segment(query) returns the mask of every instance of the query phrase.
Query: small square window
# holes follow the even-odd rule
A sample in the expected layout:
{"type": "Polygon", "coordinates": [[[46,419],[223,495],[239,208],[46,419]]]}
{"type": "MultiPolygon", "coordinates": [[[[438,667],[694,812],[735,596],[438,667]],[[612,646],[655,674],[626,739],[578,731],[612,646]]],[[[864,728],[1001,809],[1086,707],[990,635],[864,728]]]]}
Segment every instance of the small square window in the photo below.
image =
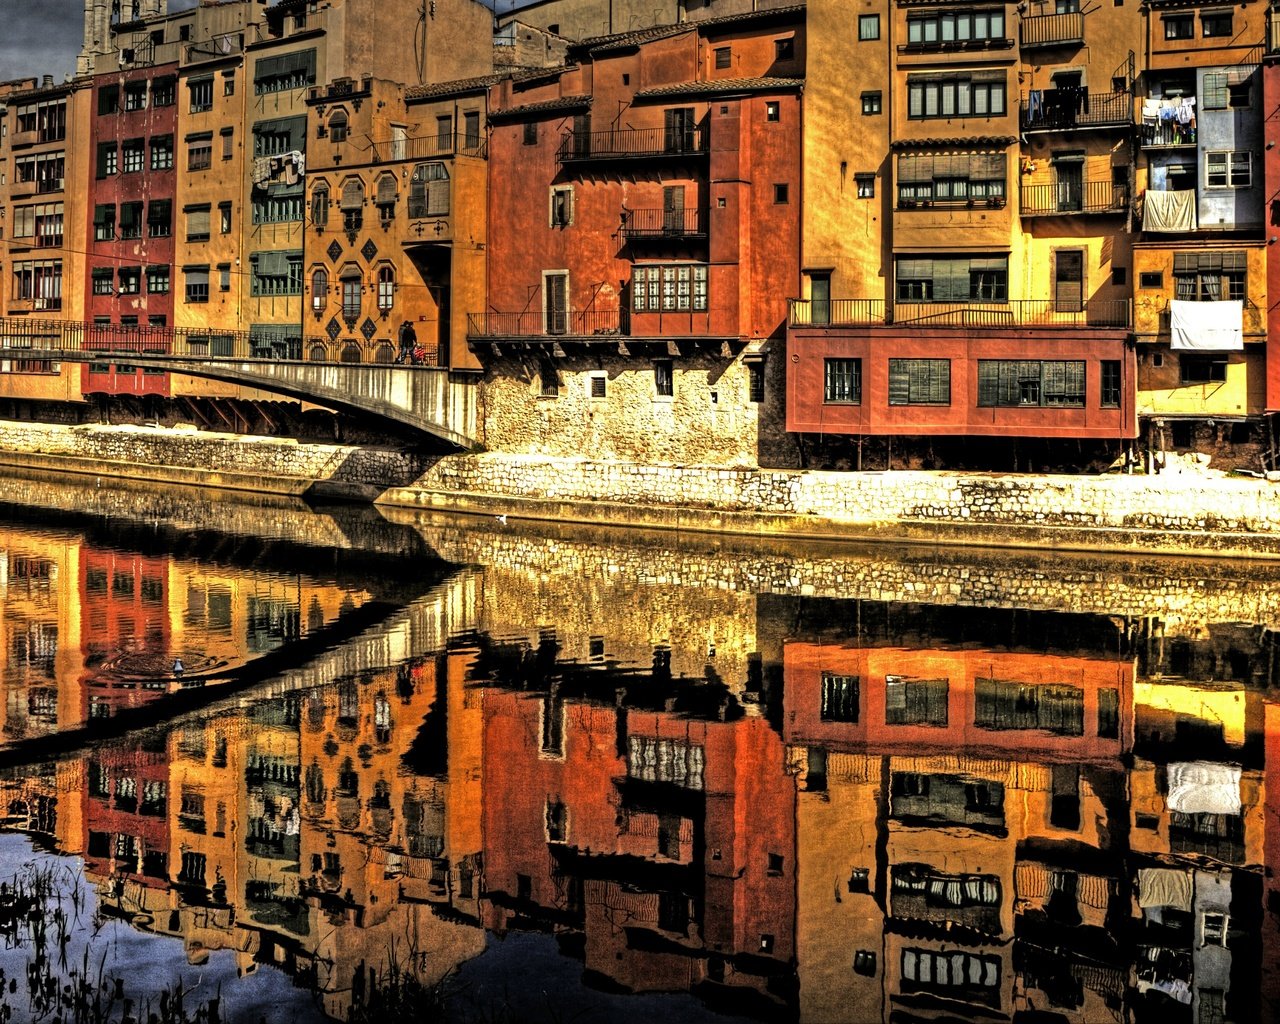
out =
{"type": "Polygon", "coordinates": [[[882,93],[879,91],[863,92],[861,96],[862,110],[863,115],[878,115],[882,113],[882,93]]]}
{"type": "Polygon", "coordinates": [[[674,393],[673,372],[673,364],[670,359],[655,361],[654,366],[655,394],[660,397],[673,397],[674,393]]]}
{"type": "Polygon", "coordinates": [[[1163,288],[1163,272],[1141,272],[1139,276],[1139,286],[1143,289],[1158,289],[1163,288]]]}
{"type": "Polygon", "coordinates": [[[719,47],[714,49],[714,65],[716,69],[727,69],[732,67],[732,52],[731,47],[719,47]]]}
{"type": "Polygon", "coordinates": [[[855,953],[853,968],[855,973],[864,976],[874,976],[876,972],[877,956],[875,952],[871,951],[860,950],[855,953]]]}
{"type": "Polygon", "coordinates": [[[1167,16],[1163,19],[1165,40],[1171,40],[1190,39],[1194,38],[1194,16],[1190,14],[1180,15],[1167,16]]]}
{"type": "Polygon", "coordinates": [[[775,61],[789,61],[794,59],[794,38],[775,39],[775,61]]]}
{"type": "Polygon", "coordinates": [[[593,399],[602,399],[606,398],[607,384],[607,378],[603,375],[594,375],[589,378],[590,397],[593,399]]]}
{"type": "Polygon", "coordinates": [[[784,861],[784,855],[772,854],[767,855],[768,860],[767,869],[767,875],[775,877],[783,875],[784,861]]]}
{"type": "Polygon", "coordinates": [[[1202,12],[1202,34],[1203,38],[1228,37],[1233,34],[1233,15],[1231,11],[1202,12]]]}
{"type": "MultiPolygon", "coordinates": [[[[1152,365],[1156,368],[1160,368],[1164,366],[1164,354],[1160,352],[1157,352],[1152,354],[1152,365]]],[[[1156,827],[1154,824],[1152,828],[1156,827]]]]}
{"type": "Polygon", "coordinates": [[[1201,917],[1202,925],[1202,946],[1227,946],[1228,915],[1224,913],[1212,912],[1203,912],[1201,917]]]}
{"type": "Polygon", "coordinates": [[[773,187],[774,204],[787,204],[789,201],[789,185],[786,183],[775,183],[773,187]]]}
{"type": "Polygon", "coordinates": [[[1128,82],[1126,76],[1114,76],[1111,80],[1111,87],[1113,92],[1123,92],[1127,90],[1128,86],[1128,82]]]}
{"type": "Polygon", "coordinates": [[[855,175],[855,179],[858,199],[869,199],[875,197],[875,177],[874,173],[861,173],[855,175]]]}
{"type": "Polygon", "coordinates": [[[777,101],[767,101],[765,105],[766,122],[778,122],[780,119],[780,103],[777,101]]]}
{"type": "Polygon", "coordinates": [[[849,893],[861,893],[866,894],[870,892],[869,883],[869,869],[862,868],[858,868],[853,870],[848,880],[847,887],[849,893]]]}
{"type": "Polygon", "coordinates": [[[1228,86],[1228,107],[1233,108],[1248,108],[1251,104],[1251,92],[1250,85],[1248,81],[1228,86]]]}
{"type": "Polygon", "coordinates": [[[774,936],[770,934],[761,934],[759,942],[759,951],[762,953],[772,953],[774,946],[774,936]]]}
{"type": "Polygon", "coordinates": [[[1111,278],[1113,286],[1124,286],[1127,282],[1127,268],[1119,266],[1113,266],[1111,278]]]}
{"type": "Polygon", "coordinates": [[[873,41],[880,39],[880,14],[859,15],[859,41],[873,41]]]}
{"type": "Polygon", "coordinates": [[[523,129],[523,145],[536,145],[538,140],[538,124],[534,121],[529,121],[524,124],[523,129]]]}

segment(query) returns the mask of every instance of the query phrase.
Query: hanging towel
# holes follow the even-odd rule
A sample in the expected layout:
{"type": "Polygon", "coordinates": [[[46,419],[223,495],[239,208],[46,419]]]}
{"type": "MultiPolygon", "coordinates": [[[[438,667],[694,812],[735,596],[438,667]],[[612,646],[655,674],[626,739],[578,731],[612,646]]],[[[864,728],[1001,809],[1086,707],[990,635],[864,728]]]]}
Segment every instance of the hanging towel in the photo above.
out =
{"type": "Polygon", "coordinates": [[[1143,230],[1154,232],[1174,232],[1191,231],[1196,229],[1196,194],[1194,190],[1165,191],[1154,191],[1149,189],[1144,193],[1143,230]]]}
{"type": "Polygon", "coordinates": [[[1189,912],[1191,908],[1192,890],[1190,875],[1186,871],[1161,868],[1139,870],[1139,885],[1138,904],[1140,908],[1157,907],[1172,907],[1189,912]]]}
{"type": "Polygon", "coordinates": [[[1033,90],[1028,91],[1028,120],[1033,122],[1039,119],[1042,105],[1042,95],[1041,90],[1033,90]]]}
{"type": "MultiPolygon", "coordinates": [[[[1241,813],[1240,781],[1241,767],[1210,762],[1197,761],[1169,764],[1168,769],[1168,806],[1170,810],[1186,813],[1207,813],[1237,815],[1241,813]]],[[[1185,306],[1222,307],[1233,305],[1239,309],[1240,303],[1219,302],[1215,303],[1180,303],[1185,306]]],[[[1223,310],[1213,315],[1219,317],[1226,314],[1223,310]]]]}
{"type": "Polygon", "coordinates": [[[1158,119],[1161,107],[1161,101],[1157,99],[1144,99],[1142,103],[1142,115],[1144,119],[1149,118],[1153,120],[1158,119]]]}
{"type": "MultiPolygon", "coordinates": [[[[1170,304],[1171,350],[1238,351],[1243,349],[1243,303],[1238,300],[1200,302],[1172,300],[1170,304]]],[[[1239,785],[1240,768],[1201,762],[1170,765],[1169,772],[1169,805],[1171,809],[1193,813],[1200,811],[1238,815],[1240,809],[1239,785]],[[1179,769],[1178,782],[1175,786],[1175,769],[1179,769]],[[1178,803],[1193,804],[1198,806],[1179,806],[1178,803]],[[1226,806],[1232,806],[1234,810],[1222,810],[1226,806]]]]}

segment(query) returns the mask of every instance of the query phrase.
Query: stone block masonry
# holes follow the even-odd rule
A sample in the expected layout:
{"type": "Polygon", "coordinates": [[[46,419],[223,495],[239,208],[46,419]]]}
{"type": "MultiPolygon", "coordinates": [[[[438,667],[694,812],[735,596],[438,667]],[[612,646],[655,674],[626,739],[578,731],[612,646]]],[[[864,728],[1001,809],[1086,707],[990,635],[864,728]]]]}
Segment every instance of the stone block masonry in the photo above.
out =
{"type": "Polygon", "coordinates": [[[1280,487],[1257,479],[1202,475],[1136,476],[1020,476],[923,472],[858,473],[675,466],[481,453],[443,459],[406,488],[390,488],[379,500],[385,503],[526,515],[533,517],[686,529],[818,537],[855,537],[1106,550],[1132,550],[1280,556],[1280,487]]]}

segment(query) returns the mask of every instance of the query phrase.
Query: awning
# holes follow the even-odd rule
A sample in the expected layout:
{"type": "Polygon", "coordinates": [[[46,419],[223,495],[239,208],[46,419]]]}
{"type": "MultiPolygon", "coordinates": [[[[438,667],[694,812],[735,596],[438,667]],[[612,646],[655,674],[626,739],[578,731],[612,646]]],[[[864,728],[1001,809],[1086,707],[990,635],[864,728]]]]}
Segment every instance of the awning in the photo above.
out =
{"type": "Polygon", "coordinates": [[[1243,304],[1240,300],[1217,301],[1189,301],[1171,300],[1170,305],[1170,327],[1171,349],[1195,351],[1243,351],[1243,304]]]}

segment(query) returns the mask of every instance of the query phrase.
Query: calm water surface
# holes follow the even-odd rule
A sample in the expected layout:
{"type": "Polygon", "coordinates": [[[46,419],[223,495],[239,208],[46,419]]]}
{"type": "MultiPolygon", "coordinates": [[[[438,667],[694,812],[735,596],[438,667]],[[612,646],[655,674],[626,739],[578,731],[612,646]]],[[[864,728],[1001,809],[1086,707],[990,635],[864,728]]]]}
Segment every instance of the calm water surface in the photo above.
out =
{"type": "Polygon", "coordinates": [[[166,496],[106,496],[45,484],[40,507],[0,506],[0,784],[7,813],[0,842],[0,1021],[636,1021],[1241,1022],[1276,1019],[1280,990],[1280,702],[1274,703],[1280,568],[1173,563],[1037,563],[1005,556],[776,550],[620,534],[577,537],[478,520],[394,525],[367,510],[219,509],[166,496]]]}

